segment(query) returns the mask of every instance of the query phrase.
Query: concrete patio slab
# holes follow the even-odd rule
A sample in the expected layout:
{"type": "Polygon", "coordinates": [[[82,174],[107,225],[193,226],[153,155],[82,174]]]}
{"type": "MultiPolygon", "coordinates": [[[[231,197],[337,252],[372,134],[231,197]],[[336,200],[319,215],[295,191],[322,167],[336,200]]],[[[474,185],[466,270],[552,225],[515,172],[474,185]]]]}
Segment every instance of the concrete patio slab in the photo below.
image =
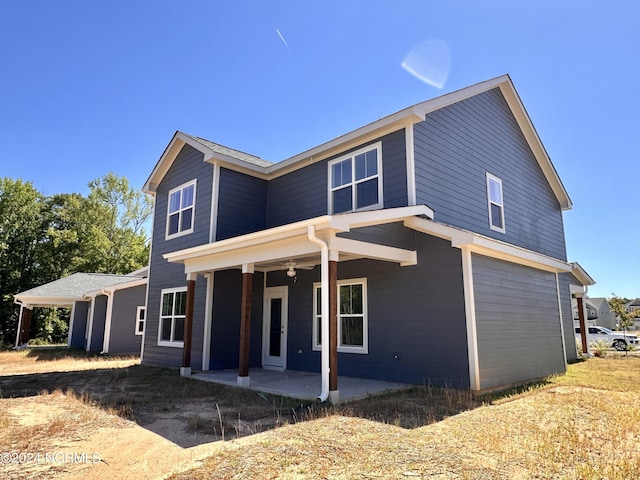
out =
{"type": "MultiPolygon", "coordinates": [[[[268,393],[278,394],[284,396],[312,401],[317,399],[321,392],[321,374],[317,373],[288,370],[281,372],[254,368],[249,371],[250,384],[247,388],[268,393]]],[[[411,386],[406,384],[350,377],[338,376],[339,398],[341,402],[359,399],[375,394],[407,388],[411,386]]],[[[238,370],[223,370],[197,373],[190,376],[195,379],[234,386],[238,386],[237,381],[238,370]]]]}

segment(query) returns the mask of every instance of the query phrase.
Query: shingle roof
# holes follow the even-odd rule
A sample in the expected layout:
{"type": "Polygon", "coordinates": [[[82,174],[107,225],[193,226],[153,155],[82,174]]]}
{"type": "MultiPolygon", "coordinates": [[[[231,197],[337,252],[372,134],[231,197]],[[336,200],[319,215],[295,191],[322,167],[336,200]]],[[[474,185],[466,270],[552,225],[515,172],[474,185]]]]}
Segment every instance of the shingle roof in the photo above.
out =
{"type": "Polygon", "coordinates": [[[68,276],[14,295],[16,299],[40,297],[45,298],[76,299],[81,299],[88,292],[100,289],[109,286],[132,281],[139,277],[128,275],[117,275],[90,273],[75,273],[68,276]]]}
{"type": "Polygon", "coordinates": [[[244,161],[263,167],[267,167],[273,164],[273,163],[256,156],[237,150],[215,143],[203,138],[187,134],[183,132],[182,133],[186,136],[203,145],[214,152],[244,161]]]}

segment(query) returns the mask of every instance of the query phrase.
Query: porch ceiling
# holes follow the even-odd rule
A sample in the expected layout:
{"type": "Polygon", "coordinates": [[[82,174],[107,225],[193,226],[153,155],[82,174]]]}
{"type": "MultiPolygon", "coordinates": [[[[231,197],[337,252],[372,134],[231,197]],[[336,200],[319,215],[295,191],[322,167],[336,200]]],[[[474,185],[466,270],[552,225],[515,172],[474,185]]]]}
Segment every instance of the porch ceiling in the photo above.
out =
{"type": "Polygon", "coordinates": [[[200,273],[231,268],[238,268],[244,265],[253,265],[256,271],[285,270],[287,261],[294,261],[297,268],[305,268],[320,264],[320,247],[309,239],[310,231],[327,244],[329,249],[337,254],[339,262],[361,258],[370,258],[407,265],[415,264],[417,260],[416,251],[338,237],[338,233],[347,232],[355,228],[398,222],[414,217],[433,218],[433,211],[425,206],[413,206],[319,217],[228,239],[163,255],[167,261],[184,264],[186,274],[200,273]]]}

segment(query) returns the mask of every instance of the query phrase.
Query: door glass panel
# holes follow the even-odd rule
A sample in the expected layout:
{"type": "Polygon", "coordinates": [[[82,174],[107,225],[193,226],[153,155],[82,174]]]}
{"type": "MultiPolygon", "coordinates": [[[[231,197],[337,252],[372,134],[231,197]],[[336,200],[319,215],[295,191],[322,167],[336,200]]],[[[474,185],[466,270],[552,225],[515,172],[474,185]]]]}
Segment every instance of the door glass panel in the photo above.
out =
{"type": "Polygon", "coordinates": [[[269,343],[269,356],[276,357],[281,357],[281,344],[282,322],[282,298],[272,298],[270,302],[270,320],[269,343]]]}

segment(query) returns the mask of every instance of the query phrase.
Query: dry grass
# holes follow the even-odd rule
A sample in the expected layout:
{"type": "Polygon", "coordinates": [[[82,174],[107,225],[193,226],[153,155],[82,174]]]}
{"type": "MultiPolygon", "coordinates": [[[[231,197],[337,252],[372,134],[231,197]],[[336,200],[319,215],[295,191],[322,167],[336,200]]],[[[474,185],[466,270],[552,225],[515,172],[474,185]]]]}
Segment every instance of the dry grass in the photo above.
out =
{"type": "Polygon", "coordinates": [[[387,413],[377,413],[377,421],[368,420],[381,400],[373,399],[329,410],[315,420],[291,425],[260,435],[260,439],[237,448],[228,449],[209,459],[203,467],[170,478],[174,479],[237,478],[357,478],[538,479],[625,480],[640,477],[640,357],[596,359],[570,366],[568,374],[556,377],[543,384],[484,398],[484,405],[465,411],[482,400],[459,394],[440,392],[435,395],[427,389],[414,389],[414,408],[403,406],[402,396],[387,396],[387,413]],[[419,424],[425,408],[431,402],[440,402],[439,406],[431,406],[427,417],[438,420],[434,411],[453,413],[449,418],[416,428],[400,428],[398,424],[419,424]],[[421,392],[428,400],[420,399],[421,392]]]}
{"type": "Polygon", "coordinates": [[[304,405],[279,397],[267,396],[267,401],[250,391],[184,379],[173,370],[137,365],[134,359],[84,358],[83,354],[66,355],[62,353],[0,353],[0,446],[21,451],[50,450],[66,441],[86,439],[94,430],[109,426],[127,436],[132,420],[148,428],[158,417],[182,418],[183,433],[208,440],[228,440],[216,455],[209,457],[201,467],[170,477],[174,479],[235,478],[326,478],[535,479],[616,480],[640,478],[640,358],[636,356],[596,358],[570,366],[568,373],[531,386],[478,398],[466,392],[425,386],[334,407],[304,405]]]}

